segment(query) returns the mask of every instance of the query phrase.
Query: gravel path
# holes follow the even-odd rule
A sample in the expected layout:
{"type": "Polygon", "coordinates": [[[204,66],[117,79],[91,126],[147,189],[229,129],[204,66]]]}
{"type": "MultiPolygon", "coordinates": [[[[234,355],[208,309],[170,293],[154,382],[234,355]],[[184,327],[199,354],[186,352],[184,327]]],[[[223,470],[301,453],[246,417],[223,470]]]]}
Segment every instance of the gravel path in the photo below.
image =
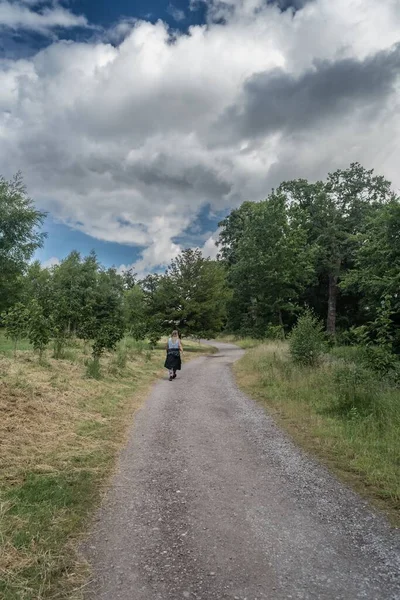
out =
{"type": "Polygon", "coordinates": [[[217,343],[219,354],[198,359],[185,366],[174,382],[159,381],[145,406],[136,416],[129,443],[121,455],[118,471],[100,512],[93,532],[85,545],[84,554],[93,565],[94,577],[86,595],[89,600],[178,600],[183,598],[209,600],[278,600],[297,599],[340,600],[400,600],[400,537],[355,494],[341,484],[322,467],[296,447],[261,408],[239,391],[233,380],[230,365],[243,354],[236,346],[217,343]]]}

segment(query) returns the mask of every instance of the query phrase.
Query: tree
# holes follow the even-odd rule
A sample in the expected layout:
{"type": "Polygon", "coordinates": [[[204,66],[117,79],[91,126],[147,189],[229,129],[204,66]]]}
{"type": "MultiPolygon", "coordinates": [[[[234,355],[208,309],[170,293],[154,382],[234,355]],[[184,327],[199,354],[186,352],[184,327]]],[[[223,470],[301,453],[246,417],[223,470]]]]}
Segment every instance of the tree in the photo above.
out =
{"type": "Polygon", "coordinates": [[[389,182],[382,177],[374,175],[374,170],[367,170],[357,163],[352,163],[348,169],[336,171],[328,176],[327,181],[310,184],[304,180],[285,182],[279,186],[278,191],[286,195],[288,202],[298,206],[303,214],[303,224],[308,234],[308,243],[317,245],[315,270],[327,283],[327,304],[326,323],[328,332],[334,336],[336,328],[338,296],[340,292],[340,280],[354,259],[353,236],[359,231],[365,219],[393,197],[389,182]]]}
{"type": "MultiPolygon", "coordinates": [[[[354,292],[358,295],[367,320],[373,324],[379,324],[382,319],[383,306],[386,307],[387,320],[390,315],[391,328],[388,323],[387,331],[393,330],[399,333],[400,327],[400,200],[394,197],[387,204],[382,206],[364,221],[361,231],[354,235],[355,256],[353,265],[346,275],[340,285],[341,289],[354,292]]],[[[394,349],[400,353],[400,333],[396,334],[394,340],[394,349]]]]}
{"type": "Polygon", "coordinates": [[[47,268],[43,268],[38,260],[30,265],[21,281],[22,285],[21,298],[24,303],[27,307],[34,298],[42,308],[44,315],[49,319],[52,312],[53,304],[53,293],[52,270],[47,268]]]}
{"type": "Polygon", "coordinates": [[[73,251],[62,261],[60,265],[54,267],[53,272],[53,314],[61,336],[66,337],[77,333],[83,318],[83,312],[87,304],[92,289],[96,284],[97,273],[99,266],[96,255],[93,251],[87,258],[82,259],[79,252],[73,251]]]}
{"type": "Polygon", "coordinates": [[[230,269],[230,279],[234,298],[246,298],[246,311],[242,316],[242,326],[255,335],[264,335],[268,323],[284,325],[283,313],[290,314],[297,308],[299,295],[313,279],[314,247],[306,245],[306,233],[296,220],[296,214],[292,215],[283,195],[273,192],[268,199],[255,205],[252,211],[252,217],[246,222],[235,252],[236,263],[230,269]]]}
{"type": "Polygon", "coordinates": [[[105,350],[114,350],[118,342],[123,338],[125,329],[123,310],[123,278],[116,273],[115,269],[109,269],[106,271],[100,271],[97,276],[96,286],[92,291],[88,302],[86,314],[88,320],[84,324],[86,327],[86,335],[93,340],[93,358],[97,361],[105,350]]]}
{"type": "Polygon", "coordinates": [[[21,303],[18,303],[6,313],[2,314],[2,320],[6,330],[6,336],[14,342],[14,356],[16,356],[17,347],[18,341],[22,339],[27,333],[29,314],[25,306],[21,303]]]}
{"type": "Polygon", "coordinates": [[[44,313],[42,308],[36,299],[33,299],[28,308],[28,339],[33,346],[34,350],[38,352],[40,361],[42,360],[43,354],[51,338],[51,323],[44,313]]]}
{"type": "Polygon", "coordinates": [[[36,209],[32,201],[27,195],[21,174],[19,172],[10,182],[0,176],[0,311],[5,310],[15,302],[21,287],[21,276],[24,272],[35,250],[42,245],[45,234],[39,232],[46,214],[36,209]]]}
{"type": "Polygon", "coordinates": [[[124,315],[126,328],[135,340],[142,340],[145,338],[148,331],[148,319],[146,314],[145,295],[143,289],[138,285],[135,286],[127,290],[124,295],[124,315]]]}
{"type": "Polygon", "coordinates": [[[252,217],[255,211],[256,203],[246,201],[239,208],[232,210],[230,214],[219,223],[220,231],[217,243],[219,250],[218,258],[225,263],[229,267],[236,263],[238,259],[238,246],[246,226],[248,222],[252,217]]]}
{"type": "Polygon", "coordinates": [[[158,285],[152,296],[152,307],[156,320],[161,324],[163,331],[167,332],[176,326],[189,335],[210,337],[223,328],[226,315],[226,302],[229,294],[226,282],[226,274],[223,265],[209,259],[205,259],[199,249],[186,249],[179,256],[172,260],[164,276],[158,278],[158,285]]]}

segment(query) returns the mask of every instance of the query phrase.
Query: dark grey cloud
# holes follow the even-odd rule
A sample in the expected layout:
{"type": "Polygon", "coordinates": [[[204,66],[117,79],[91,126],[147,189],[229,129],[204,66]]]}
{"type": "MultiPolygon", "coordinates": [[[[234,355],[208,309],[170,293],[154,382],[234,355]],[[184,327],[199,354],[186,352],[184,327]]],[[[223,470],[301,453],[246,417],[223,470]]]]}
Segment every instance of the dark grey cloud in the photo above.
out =
{"type": "Polygon", "coordinates": [[[190,193],[201,190],[207,196],[214,199],[215,198],[229,194],[232,188],[232,184],[224,180],[217,172],[206,166],[200,164],[196,164],[189,166],[183,166],[176,164],[166,155],[161,153],[153,161],[139,161],[131,166],[130,171],[133,177],[148,186],[161,186],[164,188],[169,188],[171,192],[176,191],[190,193]]]}
{"type": "Polygon", "coordinates": [[[361,61],[353,59],[345,59],[335,62],[323,61],[315,62],[314,68],[297,77],[280,70],[275,70],[254,75],[245,83],[242,94],[238,102],[227,110],[216,125],[216,134],[223,143],[234,138],[253,138],[277,131],[290,131],[303,130],[326,119],[332,120],[356,108],[372,106],[376,109],[394,90],[394,85],[400,74],[400,43],[390,51],[378,53],[361,61]]]}
{"type": "Polygon", "coordinates": [[[278,5],[280,9],[284,11],[285,10],[292,8],[296,10],[299,10],[305,6],[305,5],[310,3],[314,1],[315,0],[270,0],[269,3],[278,5]]]}

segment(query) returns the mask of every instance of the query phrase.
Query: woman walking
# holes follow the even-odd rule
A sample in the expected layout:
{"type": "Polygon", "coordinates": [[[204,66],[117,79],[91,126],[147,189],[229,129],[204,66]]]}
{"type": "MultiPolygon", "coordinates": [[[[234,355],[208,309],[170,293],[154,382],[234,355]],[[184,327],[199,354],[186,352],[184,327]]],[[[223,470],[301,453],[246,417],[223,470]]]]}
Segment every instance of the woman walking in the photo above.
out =
{"type": "Polygon", "coordinates": [[[169,370],[169,381],[172,381],[176,376],[176,371],[181,369],[181,353],[183,353],[183,350],[179,335],[177,330],[174,330],[169,338],[166,346],[166,350],[167,354],[164,367],[169,370]]]}

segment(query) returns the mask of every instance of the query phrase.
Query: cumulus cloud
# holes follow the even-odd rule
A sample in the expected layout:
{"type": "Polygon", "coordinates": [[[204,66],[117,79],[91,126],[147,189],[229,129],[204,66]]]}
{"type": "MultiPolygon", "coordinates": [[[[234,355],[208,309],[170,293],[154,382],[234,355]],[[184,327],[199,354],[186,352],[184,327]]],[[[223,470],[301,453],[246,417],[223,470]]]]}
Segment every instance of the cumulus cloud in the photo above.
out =
{"type": "MultiPolygon", "coordinates": [[[[0,161],[5,176],[22,168],[32,197],[58,219],[94,237],[145,248],[135,268],[142,273],[169,262],[181,249],[177,241],[196,219],[203,206],[210,206],[212,211],[225,211],[245,200],[261,200],[280,180],[294,177],[323,178],[328,171],[357,160],[389,177],[398,189],[400,182],[398,171],[400,112],[399,60],[400,18],[397,0],[313,0],[296,4],[299,11],[283,10],[283,4],[254,0],[227,0],[223,3],[208,1],[208,25],[192,27],[187,34],[171,33],[163,22],[125,21],[102,38],[85,43],[55,42],[28,59],[0,61],[0,161]]],[[[212,256],[213,235],[205,243],[204,252],[212,256]]]]}
{"type": "Polygon", "coordinates": [[[0,28],[9,28],[15,30],[24,29],[45,34],[57,27],[67,28],[78,27],[88,27],[88,21],[84,16],[76,15],[56,3],[49,6],[42,6],[43,2],[38,2],[34,0],[23,0],[19,2],[12,2],[8,0],[0,0],[0,28]],[[40,5],[38,10],[34,10],[36,5],[40,5]]]}

